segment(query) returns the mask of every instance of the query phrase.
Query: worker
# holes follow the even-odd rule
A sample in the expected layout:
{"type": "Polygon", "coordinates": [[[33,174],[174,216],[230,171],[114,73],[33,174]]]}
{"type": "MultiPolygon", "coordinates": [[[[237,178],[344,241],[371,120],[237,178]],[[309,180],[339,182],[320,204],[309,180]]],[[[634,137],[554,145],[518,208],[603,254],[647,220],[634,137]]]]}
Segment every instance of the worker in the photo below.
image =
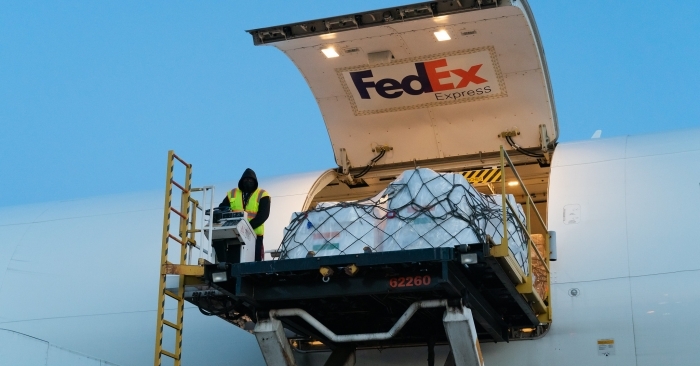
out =
{"type": "Polygon", "coordinates": [[[232,212],[246,212],[248,217],[249,222],[256,235],[255,254],[255,261],[262,261],[264,257],[263,234],[264,236],[264,222],[269,218],[271,199],[267,191],[259,188],[257,178],[255,172],[249,168],[245,170],[238,183],[238,187],[230,190],[219,206],[220,209],[230,208],[232,212]]]}

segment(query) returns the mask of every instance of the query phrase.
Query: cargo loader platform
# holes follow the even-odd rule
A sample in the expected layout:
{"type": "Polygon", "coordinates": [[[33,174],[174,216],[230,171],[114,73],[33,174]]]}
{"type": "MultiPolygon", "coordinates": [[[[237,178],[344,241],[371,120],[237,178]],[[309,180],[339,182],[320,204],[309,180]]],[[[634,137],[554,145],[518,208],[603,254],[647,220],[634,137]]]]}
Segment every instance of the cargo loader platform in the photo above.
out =
{"type": "MultiPolygon", "coordinates": [[[[197,228],[196,211],[204,211],[213,205],[213,199],[194,200],[188,192],[214,193],[204,189],[190,188],[186,179],[180,211],[171,207],[170,185],[177,185],[169,174],[165,211],[166,218],[172,212],[180,216],[179,237],[169,232],[169,220],[164,220],[163,249],[159,303],[162,308],[166,296],[178,300],[180,310],[186,301],[196,306],[204,315],[217,316],[234,325],[255,334],[268,365],[293,365],[294,351],[332,350],[331,359],[353,357],[356,349],[414,346],[428,346],[429,359],[434,359],[434,345],[449,345],[457,366],[475,365],[483,361],[478,343],[540,338],[548,330],[552,321],[549,260],[556,260],[556,244],[522,179],[505,150],[501,148],[499,192],[506,192],[506,173],[510,170],[524,194],[523,206],[515,202],[510,194],[497,194],[492,186],[487,186],[499,203],[497,224],[506,231],[494,231],[498,238],[485,234],[483,242],[456,245],[436,244],[435,248],[388,250],[384,247],[364,247],[360,253],[325,255],[309,250],[306,257],[290,257],[281,245],[278,259],[256,262],[227,257],[217,263],[213,256],[192,258],[189,252],[200,247],[202,253],[217,227],[207,225],[197,228]],[[171,241],[182,246],[179,263],[167,260],[168,246],[171,241]],[[514,251],[508,240],[525,247],[525,251],[514,251]],[[512,237],[513,227],[518,228],[521,237],[512,237]],[[540,227],[533,230],[532,221],[538,222],[540,227]]],[[[181,350],[177,341],[175,352],[165,351],[160,341],[164,325],[182,331],[182,313],[175,322],[159,317],[156,351],[156,366],[163,354],[179,361],[181,350]]],[[[169,168],[178,157],[171,152],[169,156],[169,168]]]]}
{"type": "MultiPolygon", "coordinates": [[[[267,318],[271,309],[301,308],[336,334],[350,334],[384,332],[391,329],[412,303],[424,300],[446,299],[451,306],[464,305],[473,311],[479,341],[485,342],[507,342],[513,330],[535,327],[540,324],[537,312],[518,291],[508,272],[491,253],[489,244],[473,244],[450,248],[423,249],[233,264],[214,264],[205,266],[205,280],[232,303],[236,313],[242,313],[253,319],[267,318]],[[226,278],[221,278],[225,268],[226,278]],[[213,282],[214,277],[221,282],[213,282]]],[[[442,321],[444,309],[420,309],[392,339],[358,342],[357,347],[426,344],[428,340],[443,343],[447,341],[442,321]]],[[[332,347],[333,342],[305,321],[297,317],[284,317],[280,319],[286,328],[297,334],[300,339],[317,340],[332,347]]],[[[201,299],[187,298],[191,302],[203,307],[201,299]]]]}

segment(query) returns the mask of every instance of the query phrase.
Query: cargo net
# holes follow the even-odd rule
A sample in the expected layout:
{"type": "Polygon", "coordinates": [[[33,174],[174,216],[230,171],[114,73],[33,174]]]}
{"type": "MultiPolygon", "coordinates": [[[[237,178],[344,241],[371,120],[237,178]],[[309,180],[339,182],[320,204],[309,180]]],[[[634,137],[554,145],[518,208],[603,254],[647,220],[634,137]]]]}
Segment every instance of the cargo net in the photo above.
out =
{"type": "MultiPolygon", "coordinates": [[[[352,202],[324,202],[305,212],[293,213],[290,224],[285,228],[283,241],[279,249],[281,260],[298,258],[444,247],[452,247],[462,244],[486,243],[489,235],[496,244],[500,246],[503,229],[501,195],[485,195],[480,193],[459,174],[448,173],[440,174],[424,167],[404,172],[383,191],[371,198],[352,202]]],[[[509,209],[507,223],[509,249],[523,271],[528,274],[527,243],[525,234],[509,209]]],[[[524,224],[525,218],[522,207],[516,203],[512,195],[507,195],[508,199],[524,224]]]]}

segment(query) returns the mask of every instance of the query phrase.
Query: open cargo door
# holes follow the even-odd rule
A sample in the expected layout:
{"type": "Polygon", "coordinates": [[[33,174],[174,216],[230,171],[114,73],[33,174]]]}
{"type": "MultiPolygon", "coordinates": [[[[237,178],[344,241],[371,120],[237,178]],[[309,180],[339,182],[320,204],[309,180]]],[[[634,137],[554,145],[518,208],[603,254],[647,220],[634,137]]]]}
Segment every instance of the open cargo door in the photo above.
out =
{"type": "Polygon", "coordinates": [[[285,52],[296,65],[307,81],[320,107],[333,147],[338,166],[363,166],[386,147],[387,152],[375,166],[458,157],[498,151],[505,142],[500,135],[506,131],[517,133],[515,140],[522,148],[539,148],[552,144],[558,136],[556,114],[546,64],[536,26],[526,1],[454,1],[431,2],[248,31],[257,45],[270,44],[285,52]]]}

